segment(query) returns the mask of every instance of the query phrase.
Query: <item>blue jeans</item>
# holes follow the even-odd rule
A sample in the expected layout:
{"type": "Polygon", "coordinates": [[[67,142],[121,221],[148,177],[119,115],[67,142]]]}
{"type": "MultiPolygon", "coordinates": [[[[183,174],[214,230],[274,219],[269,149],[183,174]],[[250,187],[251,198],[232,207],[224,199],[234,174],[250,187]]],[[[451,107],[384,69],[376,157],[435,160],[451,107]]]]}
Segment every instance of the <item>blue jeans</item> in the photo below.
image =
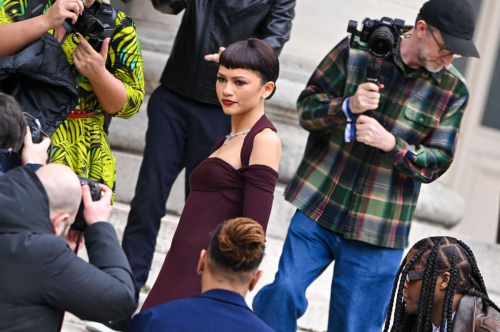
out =
{"type": "Polygon", "coordinates": [[[279,264],[279,269],[272,284],[265,286],[256,296],[253,302],[253,309],[257,315],[277,332],[289,332],[297,330],[297,320],[305,313],[308,304],[305,294],[307,288],[327,267],[335,259],[334,274],[332,283],[328,327],[328,332],[381,332],[384,321],[396,272],[401,262],[403,250],[384,248],[357,241],[347,239],[319,225],[301,212],[297,210],[290,225],[279,264]]]}

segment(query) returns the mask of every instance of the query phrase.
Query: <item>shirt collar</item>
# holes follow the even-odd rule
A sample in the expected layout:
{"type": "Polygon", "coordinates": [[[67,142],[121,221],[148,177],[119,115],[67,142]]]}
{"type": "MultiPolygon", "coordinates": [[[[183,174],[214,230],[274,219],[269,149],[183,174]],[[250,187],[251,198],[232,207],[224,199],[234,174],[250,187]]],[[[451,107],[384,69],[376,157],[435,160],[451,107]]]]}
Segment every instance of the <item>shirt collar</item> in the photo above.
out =
{"type": "MultiPolygon", "coordinates": [[[[432,331],[434,332],[438,332],[440,331],[440,327],[436,327],[432,322],[432,331]]],[[[453,312],[452,316],[452,320],[453,322],[454,318],[456,312],[453,312]]],[[[447,321],[445,323],[445,327],[444,329],[446,332],[447,328],[447,321]]]]}
{"type": "Polygon", "coordinates": [[[393,56],[394,61],[399,68],[400,68],[403,73],[405,73],[405,76],[417,78],[422,78],[426,79],[430,76],[434,77],[438,83],[442,83],[441,82],[443,76],[444,68],[439,71],[434,73],[429,71],[423,66],[417,69],[411,73],[406,75],[403,62],[400,52],[397,53],[397,54],[393,56]]]}
{"type": "Polygon", "coordinates": [[[235,292],[221,289],[211,289],[211,290],[204,292],[200,297],[208,298],[213,299],[219,301],[225,302],[243,307],[249,310],[251,310],[246,303],[244,298],[239,294],[235,292]]]}

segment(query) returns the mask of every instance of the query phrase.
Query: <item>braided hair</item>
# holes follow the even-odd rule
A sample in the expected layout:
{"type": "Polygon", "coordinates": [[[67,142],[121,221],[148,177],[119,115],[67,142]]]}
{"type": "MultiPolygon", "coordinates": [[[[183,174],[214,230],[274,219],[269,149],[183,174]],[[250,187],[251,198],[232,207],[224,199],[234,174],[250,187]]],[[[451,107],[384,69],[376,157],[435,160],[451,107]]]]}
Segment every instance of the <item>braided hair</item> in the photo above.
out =
{"type": "Polygon", "coordinates": [[[448,332],[452,332],[453,302],[454,294],[472,295],[480,298],[487,304],[500,311],[497,305],[489,299],[484,282],[472,250],[463,242],[452,237],[431,237],[420,240],[413,246],[398,270],[395,279],[385,324],[384,332],[400,332],[404,331],[421,332],[427,332],[431,330],[432,326],[431,316],[433,308],[434,296],[436,284],[439,273],[450,272],[450,280],[446,289],[440,327],[440,332],[448,332]],[[403,292],[405,280],[408,272],[413,267],[419,267],[413,269],[424,270],[417,314],[407,313],[405,309],[406,304],[403,299],[403,292]],[[394,320],[392,317],[394,307],[394,320]]]}

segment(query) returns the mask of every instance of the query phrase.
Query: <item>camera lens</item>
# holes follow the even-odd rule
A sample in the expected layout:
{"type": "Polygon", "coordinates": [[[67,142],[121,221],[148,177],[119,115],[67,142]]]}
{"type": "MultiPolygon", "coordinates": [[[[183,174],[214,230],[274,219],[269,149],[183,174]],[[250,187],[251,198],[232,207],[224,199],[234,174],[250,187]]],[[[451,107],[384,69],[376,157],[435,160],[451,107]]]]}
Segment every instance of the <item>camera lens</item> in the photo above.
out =
{"type": "Polygon", "coordinates": [[[87,16],[80,25],[81,30],[81,34],[92,39],[98,38],[104,30],[99,20],[92,16],[87,16]]]}
{"type": "Polygon", "coordinates": [[[392,52],[394,44],[394,36],[390,30],[390,29],[384,26],[381,26],[374,31],[371,35],[367,45],[370,52],[374,57],[379,58],[385,58],[389,56],[392,52]]]}

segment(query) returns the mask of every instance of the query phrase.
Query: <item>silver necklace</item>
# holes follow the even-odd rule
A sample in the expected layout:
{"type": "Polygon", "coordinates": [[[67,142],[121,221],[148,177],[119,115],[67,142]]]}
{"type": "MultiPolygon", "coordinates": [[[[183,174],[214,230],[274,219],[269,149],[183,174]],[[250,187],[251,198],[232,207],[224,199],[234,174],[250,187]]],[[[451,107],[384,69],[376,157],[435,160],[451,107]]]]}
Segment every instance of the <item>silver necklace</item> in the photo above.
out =
{"type": "Polygon", "coordinates": [[[241,135],[245,135],[249,133],[250,129],[247,130],[230,135],[226,135],[226,138],[223,144],[224,145],[226,145],[229,141],[230,139],[241,135]]]}

